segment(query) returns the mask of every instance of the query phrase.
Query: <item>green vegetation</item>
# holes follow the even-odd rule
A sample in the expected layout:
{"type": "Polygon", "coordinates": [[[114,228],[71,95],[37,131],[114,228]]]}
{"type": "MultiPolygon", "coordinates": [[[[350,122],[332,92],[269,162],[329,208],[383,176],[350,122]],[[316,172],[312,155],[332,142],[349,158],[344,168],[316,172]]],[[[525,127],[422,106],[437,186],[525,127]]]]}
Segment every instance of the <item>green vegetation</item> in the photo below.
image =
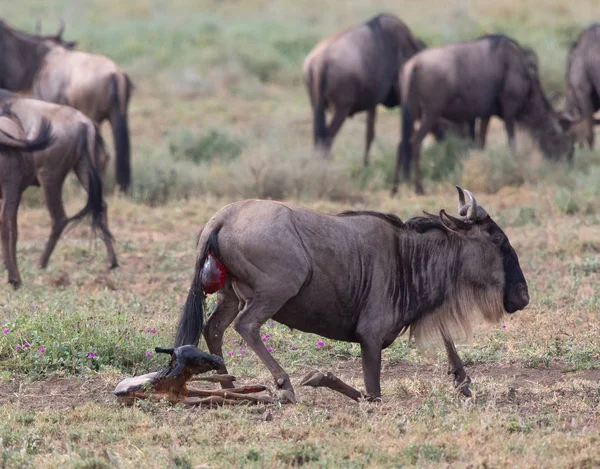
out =
{"type": "MultiPolygon", "coordinates": [[[[422,161],[427,197],[416,197],[406,184],[394,200],[388,194],[399,135],[399,111],[379,110],[371,167],[363,168],[364,115],[346,121],[328,163],[311,154],[311,114],[301,75],[301,61],[319,39],[383,10],[398,14],[430,46],[492,32],[504,32],[538,51],[543,86],[562,97],[565,59],[569,44],[598,12],[594,0],[529,2],[517,1],[402,2],[330,1],[163,2],[155,0],[85,2],[35,0],[3,4],[5,20],[31,32],[38,17],[46,34],[55,30],[62,16],[67,24],[66,38],[79,40],[81,49],[112,56],[132,77],[136,87],[131,104],[133,187],[127,199],[113,193],[113,168],[107,171],[109,222],[118,246],[120,269],[106,272],[104,246],[81,225],[61,239],[46,272],[36,266],[51,226],[38,189],[29,190],[19,216],[19,260],[25,286],[15,292],[0,278],[0,467],[73,468],[319,467],[324,468],[399,467],[594,467],[600,464],[598,446],[600,391],[600,152],[577,149],[573,166],[546,163],[524,135],[519,133],[517,157],[508,150],[502,122],[492,120],[486,151],[473,150],[456,137],[439,144],[426,139],[422,161]],[[295,406],[270,406],[272,421],[264,418],[265,407],[191,410],[147,401],[129,409],[118,406],[110,392],[121,379],[160,368],[165,362],[152,354],[155,346],[169,346],[192,275],[197,231],[222,205],[244,197],[285,199],[332,213],[354,208],[393,212],[404,218],[444,208],[453,214],[456,204],[453,186],[458,181],[473,192],[511,238],[529,283],[532,301],[527,310],[505,318],[505,324],[479,330],[458,349],[474,382],[472,399],[455,397],[442,350],[419,350],[404,337],[384,351],[383,404],[353,403],[324,389],[299,388],[300,377],[312,369],[330,370],[357,388],[363,388],[359,346],[326,340],[267,322],[262,331],[276,358],[291,375],[300,402],[295,406]]],[[[272,384],[271,375],[232,329],[225,340],[226,365],[243,382],[272,384]]],[[[79,188],[66,183],[67,213],[74,214],[85,203],[79,188]]]]}

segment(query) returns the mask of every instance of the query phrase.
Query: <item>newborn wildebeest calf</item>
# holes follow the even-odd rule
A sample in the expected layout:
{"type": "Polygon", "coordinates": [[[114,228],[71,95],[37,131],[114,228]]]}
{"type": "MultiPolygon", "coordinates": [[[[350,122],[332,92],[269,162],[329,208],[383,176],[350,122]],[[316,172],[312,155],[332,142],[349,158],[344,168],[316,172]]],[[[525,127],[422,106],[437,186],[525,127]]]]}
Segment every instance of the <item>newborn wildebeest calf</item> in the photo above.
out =
{"type": "MultiPolygon", "coordinates": [[[[381,350],[392,344],[398,335],[408,330],[418,342],[431,335],[441,338],[447,350],[450,373],[454,374],[456,386],[468,395],[469,380],[453,343],[452,331],[469,329],[469,322],[478,316],[490,321],[499,321],[503,314],[523,309],[529,303],[528,288],[516,254],[506,236],[469,191],[470,203],[466,205],[463,190],[459,188],[459,219],[441,210],[438,215],[427,214],[403,222],[394,215],[365,211],[329,215],[273,201],[247,200],[226,206],[211,218],[200,234],[195,274],[179,325],[176,344],[197,344],[203,324],[203,301],[206,293],[218,291],[217,305],[203,331],[210,353],[222,356],[223,333],[237,316],[235,328],[272,373],[277,385],[293,394],[290,379],[261,341],[260,327],[271,318],[292,328],[337,340],[360,343],[366,392],[369,397],[380,397],[381,350]]],[[[218,373],[228,373],[224,366],[218,373]]]]}
{"type": "Polygon", "coordinates": [[[52,126],[52,141],[45,145],[32,148],[33,152],[0,151],[0,193],[2,197],[2,208],[1,212],[4,260],[8,270],[8,281],[16,287],[22,284],[16,261],[17,213],[22,194],[28,186],[42,186],[47,207],[52,219],[52,230],[40,262],[40,267],[46,267],[55,246],[64,229],[70,222],[79,220],[88,215],[92,215],[92,227],[98,228],[108,251],[110,268],[118,265],[107,223],[106,206],[103,200],[103,188],[100,174],[108,160],[103,141],[96,125],[82,113],[71,107],[20,97],[11,93],[0,90],[0,101],[5,117],[11,120],[15,132],[19,132],[23,138],[33,138],[50,122],[52,126]],[[72,217],[67,218],[62,199],[63,182],[72,169],[88,194],[86,206],[72,217]]]}

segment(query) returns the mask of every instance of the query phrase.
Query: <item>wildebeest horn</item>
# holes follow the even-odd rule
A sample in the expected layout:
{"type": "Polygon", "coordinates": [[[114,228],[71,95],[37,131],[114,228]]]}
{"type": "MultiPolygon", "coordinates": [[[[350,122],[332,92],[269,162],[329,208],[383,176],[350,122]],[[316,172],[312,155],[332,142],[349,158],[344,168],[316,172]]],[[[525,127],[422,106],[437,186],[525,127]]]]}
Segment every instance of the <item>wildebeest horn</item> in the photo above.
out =
{"type": "Polygon", "coordinates": [[[465,210],[463,210],[466,206],[464,192],[462,188],[460,186],[456,185],[455,187],[457,188],[459,200],[458,205],[458,213],[460,216],[464,216],[466,214],[465,210]]]}
{"type": "Polygon", "coordinates": [[[475,196],[470,191],[465,189],[466,194],[468,195],[471,201],[470,207],[468,209],[467,214],[467,219],[474,220],[480,219],[486,217],[487,213],[483,207],[479,207],[476,200],[475,196]]]}
{"type": "Polygon", "coordinates": [[[65,27],[65,23],[63,19],[61,19],[60,22],[60,27],[58,33],[56,34],[56,38],[60,40],[62,39],[62,34],[64,33],[65,27]]]}

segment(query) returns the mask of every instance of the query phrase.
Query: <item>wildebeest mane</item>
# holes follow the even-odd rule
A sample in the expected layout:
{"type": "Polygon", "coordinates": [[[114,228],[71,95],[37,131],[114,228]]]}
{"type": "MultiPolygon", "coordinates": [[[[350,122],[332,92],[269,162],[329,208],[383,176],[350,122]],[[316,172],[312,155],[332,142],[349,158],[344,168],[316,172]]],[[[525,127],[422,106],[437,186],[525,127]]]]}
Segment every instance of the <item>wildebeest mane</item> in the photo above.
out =
{"type": "Polygon", "coordinates": [[[337,214],[336,216],[342,217],[359,216],[372,216],[381,219],[398,228],[405,228],[405,223],[397,216],[393,214],[374,211],[365,210],[361,211],[355,211],[349,210],[337,214]]]}
{"type": "Polygon", "coordinates": [[[442,223],[439,217],[430,213],[424,212],[424,216],[420,216],[414,217],[406,221],[405,224],[406,228],[414,231],[420,234],[425,233],[432,230],[439,230],[444,232],[448,231],[442,223]]]}

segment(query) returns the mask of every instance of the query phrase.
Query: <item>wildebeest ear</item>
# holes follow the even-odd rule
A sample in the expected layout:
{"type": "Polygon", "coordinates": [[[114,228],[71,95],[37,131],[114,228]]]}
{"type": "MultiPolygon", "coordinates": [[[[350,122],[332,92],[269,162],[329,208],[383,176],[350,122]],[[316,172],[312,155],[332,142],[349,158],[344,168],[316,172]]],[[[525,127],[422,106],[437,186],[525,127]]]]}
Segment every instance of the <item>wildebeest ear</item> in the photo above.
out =
{"type": "Polygon", "coordinates": [[[451,231],[458,232],[465,232],[471,229],[471,225],[468,224],[457,218],[455,218],[449,215],[442,209],[439,214],[440,220],[445,227],[451,231]]]}

